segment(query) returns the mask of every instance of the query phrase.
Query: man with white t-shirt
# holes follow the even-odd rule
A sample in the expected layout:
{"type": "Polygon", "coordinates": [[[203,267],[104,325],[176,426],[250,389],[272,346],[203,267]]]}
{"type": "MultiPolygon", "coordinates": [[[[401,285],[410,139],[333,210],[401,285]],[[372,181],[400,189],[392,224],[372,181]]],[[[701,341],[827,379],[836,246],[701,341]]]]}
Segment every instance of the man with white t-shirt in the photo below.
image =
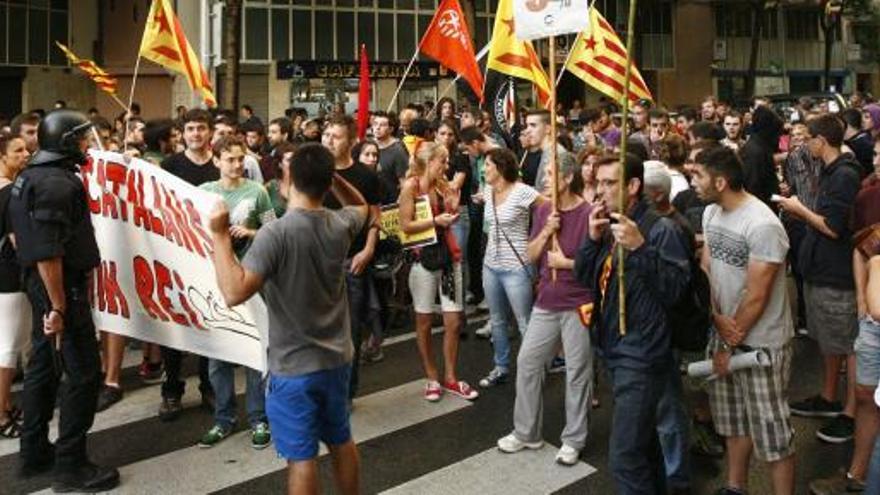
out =
{"type": "Polygon", "coordinates": [[[788,238],[778,217],[763,203],[744,189],[745,175],[740,160],[732,150],[723,147],[708,151],[693,172],[693,183],[700,198],[708,204],[703,216],[704,247],[703,265],[710,279],[713,304],[713,330],[707,350],[713,361],[713,369],[718,378],[708,384],[711,411],[718,433],[725,437],[727,449],[727,484],[719,493],[729,495],[746,493],[750,458],[753,450],[759,458],[769,463],[775,494],[794,494],[794,441],[787,398],[792,352],[793,325],[787,295],[784,266],[789,245],[788,238]],[[752,350],[763,352],[770,359],[770,366],[731,371],[729,366],[731,355],[752,350]]]}

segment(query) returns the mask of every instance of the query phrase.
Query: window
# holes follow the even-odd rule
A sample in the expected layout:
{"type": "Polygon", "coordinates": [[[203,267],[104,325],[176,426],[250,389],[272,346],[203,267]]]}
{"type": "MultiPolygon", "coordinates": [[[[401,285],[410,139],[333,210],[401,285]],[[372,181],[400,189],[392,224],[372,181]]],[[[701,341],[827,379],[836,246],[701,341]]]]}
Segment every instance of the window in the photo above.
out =
{"type": "Polygon", "coordinates": [[[415,22],[414,16],[410,14],[397,14],[397,58],[401,60],[409,60],[415,51],[418,41],[416,37],[414,22],[415,22]]]}
{"type": "Polygon", "coordinates": [[[286,9],[272,9],[272,58],[278,60],[283,60],[289,58],[290,39],[289,22],[290,10],[286,9]]]}
{"type": "Polygon", "coordinates": [[[356,60],[360,51],[355,51],[355,46],[354,39],[355,35],[354,18],[354,12],[348,12],[340,11],[336,13],[336,39],[337,53],[336,58],[340,60],[356,60]]]}
{"type": "Polygon", "coordinates": [[[0,64],[67,65],[67,60],[54,44],[56,40],[69,46],[68,31],[68,2],[64,0],[0,0],[0,64]]]}
{"type": "MultiPolygon", "coordinates": [[[[346,61],[357,60],[361,44],[365,44],[371,60],[384,62],[409,60],[435,13],[439,0],[245,0],[242,16],[242,56],[245,61],[264,62],[268,60],[335,60],[346,61]]],[[[497,7],[497,0],[476,0],[477,4],[474,30],[476,49],[480,49],[487,42],[494,20],[494,11],[497,7]]],[[[0,6],[16,1],[24,3],[28,0],[0,0],[0,6]]],[[[50,29],[54,29],[54,25],[50,19],[50,29]]],[[[30,0],[48,2],[51,0],[30,0]]]]}
{"type": "Polygon", "coordinates": [[[389,61],[396,60],[394,51],[395,47],[393,23],[394,21],[394,14],[380,13],[378,17],[379,34],[378,39],[378,50],[375,59],[378,60],[389,61]]]}
{"type": "Polygon", "coordinates": [[[358,12],[357,16],[358,22],[358,44],[365,44],[369,59],[376,59],[375,26],[376,15],[372,12],[358,12]]]}
{"type": "Polygon", "coordinates": [[[316,35],[321,38],[315,40],[315,60],[334,60],[334,52],[333,11],[327,11],[317,10],[313,13],[315,17],[316,35]]]}
{"type": "Polygon", "coordinates": [[[296,59],[312,59],[312,12],[304,10],[295,10],[292,12],[293,22],[293,57],[296,59]]]}
{"type": "Polygon", "coordinates": [[[786,13],[786,31],[787,39],[794,40],[819,40],[819,11],[797,10],[788,10],[786,13]]]}
{"type": "MultiPolygon", "coordinates": [[[[723,8],[716,8],[715,15],[716,33],[718,37],[751,37],[753,29],[753,11],[748,5],[742,5],[732,6],[728,5],[723,8]]],[[[778,38],[778,15],[776,9],[764,9],[761,21],[761,35],[762,39],[774,39],[778,38]]]]}
{"type": "Polygon", "coordinates": [[[268,10],[265,8],[246,8],[244,11],[245,34],[244,39],[245,46],[244,47],[245,58],[252,60],[266,60],[269,58],[268,43],[268,10]]]}

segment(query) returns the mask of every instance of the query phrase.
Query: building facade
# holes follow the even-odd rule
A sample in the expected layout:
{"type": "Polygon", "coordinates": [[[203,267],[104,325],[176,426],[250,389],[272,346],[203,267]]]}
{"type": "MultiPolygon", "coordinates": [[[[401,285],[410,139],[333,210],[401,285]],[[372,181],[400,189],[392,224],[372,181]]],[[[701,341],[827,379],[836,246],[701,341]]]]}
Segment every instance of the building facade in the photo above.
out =
{"type": "MultiPolygon", "coordinates": [[[[243,0],[240,21],[239,101],[252,105],[261,118],[280,115],[289,107],[305,107],[312,113],[340,102],[350,110],[356,106],[358,47],[365,44],[372,66],[372,108],[388,108],[404,70],[415,55],[413,66],[392,109],[446,95],[464,100],[463,86],[452,87],[454,75],[417,54],[417,45],[436,9],[438,0],[243,0]]],[[[150,0],[0,0],[0,88],[6,97],[0,105],[0,116],[7,118],[23,109],[48,108],[60,98],[79,108],[97,107],[104,115],[118,115],[120,107],[69,66],[52,42],[63,41],[82,57],[94,59],[119,79],[119,98],[128,100],[137,52],[150,0]]],[[[645,0],[640,3],[637,25],[636,61],[657,100],[671,107],[696,101],[710,93],[735,102],[743,97],[752,39],[752,17],[747,5],[739,0],[645,0]]],[[[756,89],[757,93],[801,93],[823,90],[824,42],[818,0],[785,0],[764,11],[758,55],[756,89]]],[[[203,59],[222,101],[224,23],[226,19],[223,0],[177,0],[174,4],[189,40],[203,59]]],[[[833,33],[831,83],[837,91],[848,92],[858,89],[879,93],[875,55],[859,48],[859,32],[877,28],[870,19],[855,19],[833,33]]],[[[148,62],[140,63],[134,100],[140,103],[147,117],[170,115],[177,105],[191,106],[199,103],[184,79],[148,62]]],[[[498,0],[465,0],[477,51],[490,40],[498,0]]],[[[599,96],[571,75],[563,75],[558,91],[561,102],[597,100],[599,96]]],[[[596,0],[595,4],[625,39],[628,0],[596,0]]],[[[574,36],[557,38],[557,57],[561,67],[574,36]]],[[[536,44],[546,66],[549,51],[546,40],[536,44]]]]}

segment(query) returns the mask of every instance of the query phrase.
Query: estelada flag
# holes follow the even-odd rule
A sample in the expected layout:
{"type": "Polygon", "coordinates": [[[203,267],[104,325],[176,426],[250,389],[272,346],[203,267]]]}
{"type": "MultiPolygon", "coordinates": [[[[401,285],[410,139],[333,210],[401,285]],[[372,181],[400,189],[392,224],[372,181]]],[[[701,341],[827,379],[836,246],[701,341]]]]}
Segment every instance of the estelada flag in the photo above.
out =
{"type": "Polygon", "coordinates": [[[477,62],[473,45],[465,18],[458,0],[443,0],[439,6],[420,43],[420,52],[436,60],[443,66],[459,74],[470,86],[478,98],[482,101],[483,83],[483,77],[477,62]]]}
{"type": "Polygon", "coordinates": [[[536,88],[541,105],[546,107],[550,100],[551,84],[547,75],[543,68],[531,42],[519,40],[515,35],[515,25],[511,0],[500,0],[497,11],[490,46],[490,50],[487,64],[488,68],[511,76],[532,81],[536,88]]]}
{"type": "Polygon", "coordinates": [[[181,24],[171,7],[169,0],[153,0],[146,24],[140,48],[140,56],[186,76],[190,86],[195,91],[200,92],[206,104],[210,107],[216,106],[216,100],[211,83],[196,54],[187,40],[181,24]]]}
{"type": "MultiPolygon", "coordinates": [[[[612,27],[594,6],[590,11],[590,27],[579,34],[570,53],[566,68],[570,72],[618,103],[623,103],[627,54],[626,49],[612,27]]],[[[642,99],[653,100],[651,93],[634,63],[631,67],[631,76],[629,94],[629,100],[634,101],[642,99]]]]}
{"type": "Polygon", "coordinates": [[[117,89],[117,80],[97,65],[94,61],[87,59],[81,59],[76,55],[67,47],[60,42],[56,41],[55,43],[64,54],[72,65],[74,65],[88,76],[102,90],[110,94],[115,94],[117,89]]]}

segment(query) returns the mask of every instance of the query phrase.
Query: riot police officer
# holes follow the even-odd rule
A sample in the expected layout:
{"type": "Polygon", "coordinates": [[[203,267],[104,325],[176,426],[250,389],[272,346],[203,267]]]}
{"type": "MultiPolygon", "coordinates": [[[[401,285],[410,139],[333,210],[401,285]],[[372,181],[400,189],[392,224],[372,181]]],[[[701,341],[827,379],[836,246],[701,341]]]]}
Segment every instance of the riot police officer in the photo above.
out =
{"type": "Polygon", "coordinates": [[[100,365],[96,335],[88,298],[89,276],[100,260],[83,185],[75,173],[86,158],[87,134],[92,125],[82,113],[68,109],[58,109],[47,114],[38,127],[39,150],[13,184],[9,210],[20,261],[25,271],[25,285],[33,310],[32,352],[25,374],[23,397],[23,423],[21,441],[22,474],[28,476],[53,468],[53,490],[92,492],[111,489],[119,483],[118,470],[96,466],[89,461],[86,450],[86,436],[93,423],[100,381],[100,365]],[[48,432],[62,375],[66,376],[60,399],[59,435],[54,447],[49,441],[48,432]]]}

